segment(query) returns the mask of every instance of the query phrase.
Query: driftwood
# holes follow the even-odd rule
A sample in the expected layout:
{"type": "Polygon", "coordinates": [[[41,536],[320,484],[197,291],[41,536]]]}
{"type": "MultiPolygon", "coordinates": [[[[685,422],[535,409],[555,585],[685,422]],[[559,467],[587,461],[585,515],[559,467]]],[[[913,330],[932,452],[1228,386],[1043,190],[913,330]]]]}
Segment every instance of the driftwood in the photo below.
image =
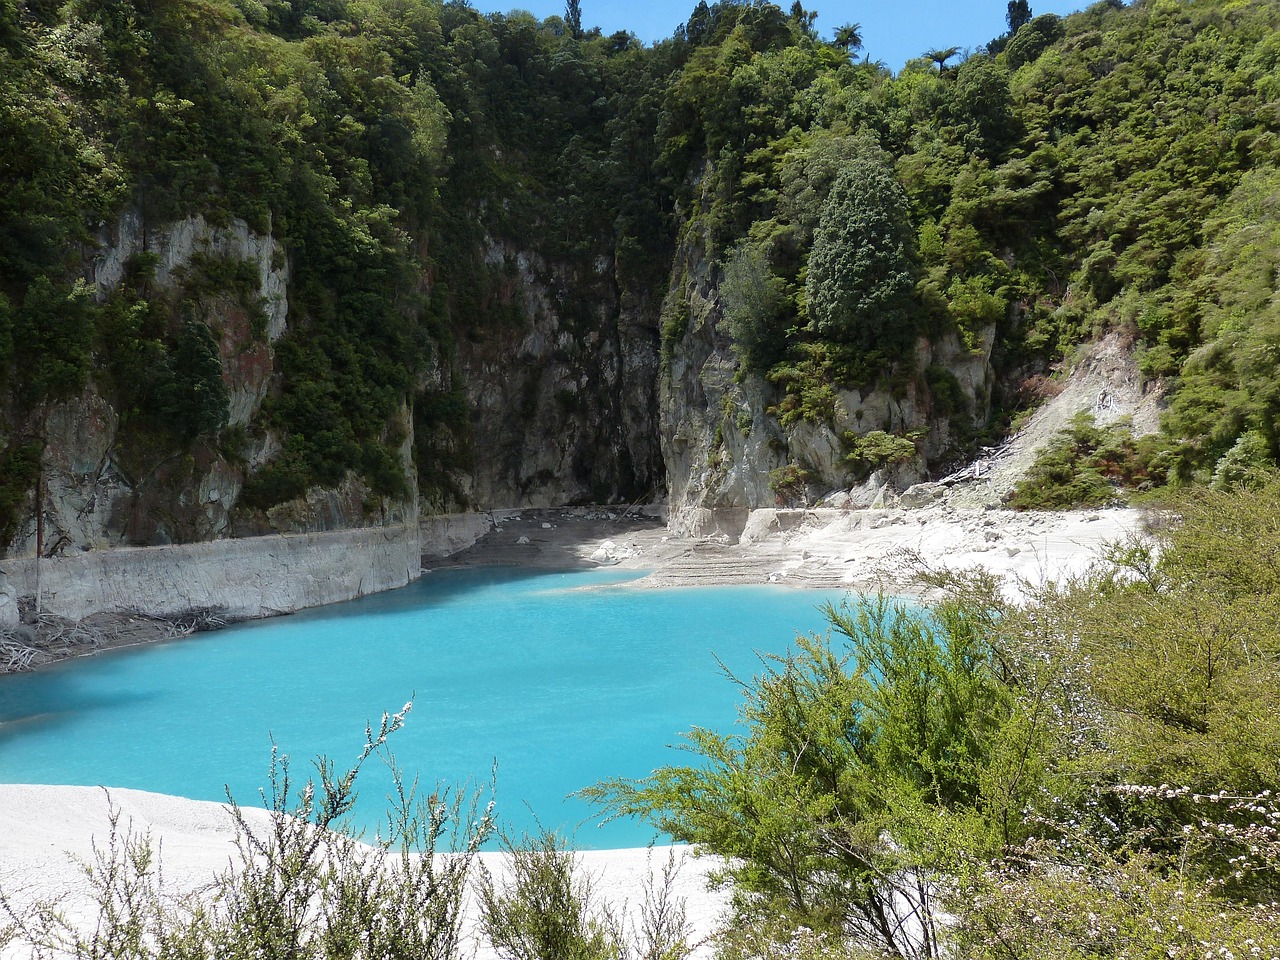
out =
{"type": "Polygon", "coordinates": [[[83,621],[73,621],[47,614],[39,614],[31,625],[35,629],[35,634],[42,646],[97,646],[99,634],[83,621]]]}
{"type": "Polygon", "coordinates": [[[40,656],[41,651],[35,647],[29,645],[10,635],[0,635],[0,673],[6,673],[19,672],[31,669],[33,662],[40,656]]]}
{"type": "Polygon", "coordinates": [[[197,632],[221,628],[228,622],[219,610],[211,609],[190,610],[173,617],[155,617],[136,614],[100,614],[81,620],[73,620],[27,608],[23,610],[23,624],[14,630],[0,632],[0,674],[25,671],[44,661],[74,656],[97,649],[179,638],[197,632]]]}

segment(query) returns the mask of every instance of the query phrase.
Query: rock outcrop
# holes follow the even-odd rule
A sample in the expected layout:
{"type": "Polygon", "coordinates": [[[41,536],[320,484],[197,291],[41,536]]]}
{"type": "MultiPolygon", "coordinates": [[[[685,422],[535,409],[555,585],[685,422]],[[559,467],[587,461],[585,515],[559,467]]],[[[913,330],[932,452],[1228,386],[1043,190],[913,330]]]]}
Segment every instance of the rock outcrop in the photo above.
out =
{"type": "Polygon", "coordinates": [[[519,319],[502,328],[494,326],[459,344],[456,359],[471,418],[474,465],[463,481],[472,506],[480,509],[626,501],[648,498],[664,484],[656,414],[658,338],[650,306],[619,291],[610,259],[600,257],[587,277],[547,263],[535,255],[495,242],[488,251],[488,263],[510,278],[509,298],[519,319]]]}
{"type": "MultiPolygon", "coordinates": [[[[141,429],[115,406],[114,394],[92,375],[79,394],[36,413],[43,446],[38,487],[19,514],[21,518],[7,556],[56,556],[87,550],[202,542],[227,537],[340,530],[360,527],[417,523],[416,500],[374,502],[366,485],[352,474],[331,490],[317,488],[262,513],[237,510],[247,477],[282,453],[281,441],[259,416],[277,377],[274,346],[288,326],[290,269],[286,251],[272,235],[257,233],[239,219],[220,227],[197,216],[171,223],[148,224],[131,209],[99,237],[101,244],[89,262],[89,281],[101,301],[142,269],[150,298],[166,303],[182,302],[182,311],[208,326],[216,345],[228,402],[226,430],[181,444],[141,429]],[[236,278],[230,285],[207,274],[230,268],[236,278]]],[[[402,469],[412,482],[412,420],[407,396],[397,428],[405,437],[399,454],[402,469]]]]}
{"type": "Polygon", "coordinates": [[[286,331],[289,267],[283,250],[272,236],[254,233],[242,220],[218,227],[197,216],[169,224],[146,225],[137,211],[129,210],[102,237],[89,269],[95,296],[105,300],[144,254],[151,274],[149,282],[160,297],[183,290],[199,257],[246,265],[256,280],[252,311],[239,298],[212,291],[202,296],[203,318],[216,336],[228,401],[229,425],[245,434],[244,450],[230,451],[202,442],[187,450],[162,449],[125,427],[122,413],[92,377],[78,396],[51,406],[42,413],[43,452],[37,504],[32,502],[8,550],[8,556],[34,555],[38,547],[47,556],[89,549],[202,541],[231,534],[232,513],[247,472],[271,457],[279,446],[267,435],[252,440],[247,433],[269,390],[273,374],[272,343],[286,331]]]}
{"type": "MultiPolygon", "coordinates": [[[[332,489],[317,488],[263,512],[238,509],[247,477],[283,452],[279,438],[261,422],[262,405],[276,385],[275,343],[287,332],[290,267],[286,252],[272,235],[255,232],[242,220],[219,226],[199,217],[152,225],[131,209],[99,237],[100,246],[86,260],[87,280],[99,301],[106,303],[121,284],[144,284],[146,298],[174,311],[170,323],[205,323],[216,347],[227,398],[227,429],[183,441],[138,426],[95,372],[77,396],[41,408],[10,425],[16,434],[42,438],[37,484],[16,512],[18,520],[0,579],[0,630],[16,627],[18,607],[72,620],[96,614],[135,613],[167,618],[204,610],[238,620],[348,599],[406,584],[420,574],[420,545],[416,497],[394,502],[372,497],[365,483],[351,473],[332,489]]],[[[403,438],[399,465],[412,485],[414,479],[412,418],[407,396],[396,429],[403,438]]]]}
{"type": "MultiPolygon", "coordinates": [[[[667,471],[671,531],[686,536],[724,535],[734,539],[743,532],[750,510],[796,502],[811,503],[828,491],[853,487],[858,477],[847,460],[849,435],[857,437],[876,430],[895,435],[918,434],[916,457],[874,474],[872,487],[902,490],[924,477],[951,448],[953,416],[985,420],[994,376],[990,360],[995,331],[989,328],[973,350],[963,345],[955,335],[917,339],[912,374],[893,390],[880,385],[866,391],[836,389],[833,415],[823,423],[800,419],[784,427],[773,409],[782,397],[782,390],[756,374],[743,374],[723,324],[714,267],[694,251],[685,250],[683,278],[669,293],[668,312],[688,319],[665,346],[666,359],[661,376],[661,444],[667,471]],[[945,377],[966,410],[943,409],[923,372],[931,370],[945,377]],[[790,489],[780,489],[779,471],[792,470],[790,489]]],[[[868,507],[875,498],[875,490],[862,505],[868,507]]]]}

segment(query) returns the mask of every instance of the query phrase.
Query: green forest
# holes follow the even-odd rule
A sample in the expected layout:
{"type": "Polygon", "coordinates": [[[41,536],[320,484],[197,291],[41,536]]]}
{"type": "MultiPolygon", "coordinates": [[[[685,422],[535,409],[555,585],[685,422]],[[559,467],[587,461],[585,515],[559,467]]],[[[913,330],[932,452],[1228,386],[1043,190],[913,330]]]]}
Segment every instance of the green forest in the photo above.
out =
{"type": "Polygon", "coordinates": [[[1136,343],[1143,372],[1170,389],[1163,434],[1105,457],[1108,478],[1145,486],[1198,481],[1277,460],[1276,289],[1280,42],[1275,5],[1261,0],[1104,2],[1064,18],[1011,7],[1010,33],[962,59],[955,50],[928,51],[896,73],[859,57],[856,29],[824,40],[801,4],[701,2],[673,38],[651,46],[558,18],[479,14],[465,3],[422,0],[157,0],[4,0],[0,16],[0,386],[4,396],[0,515],[6,534],[38,471],[43,410],[92,384],[120,412],[138,463],[151,451],[221,451],[233,461],[247,438],[230,427],[207,303],[218,297],[259,312],[244,264],[211,258],[189,266],[177,287],[158,289],[146,254],[107,295],[95,294],[85,276],[103,232],[128,208],[154,224],[198,214],[217,225],[237,219],[280,240],[292,267],[287,335],[275,348],[275,378],[258,424],[282,438],[279,453],[247,477],[241,507],[260,510],[355,473],[380,497],[406,497],[410,480],[396,456],[412,406],[418,484],[428,504],[458,503],[455,475],[473,457],[466,406],[449,361],[457,345],[524,322],[510,269],[483,256],[488,243],[535,251],[560,288],[561,310],[585,331],[602,283],[642,306],[668,357],[684,331],[683,281],[693,263],[711,267],[741,376],[767,381],[781,423],[828,418],[833,386],[926,384],[934,409],[953,412],[960,448],[997,438],[1078,343],[1117,330],[1136,343]],[[998,380],[989,417],[966,409],[945,368],[915,369],[914,338],[952,332],[973,347],[990,331],[998,380]]]}

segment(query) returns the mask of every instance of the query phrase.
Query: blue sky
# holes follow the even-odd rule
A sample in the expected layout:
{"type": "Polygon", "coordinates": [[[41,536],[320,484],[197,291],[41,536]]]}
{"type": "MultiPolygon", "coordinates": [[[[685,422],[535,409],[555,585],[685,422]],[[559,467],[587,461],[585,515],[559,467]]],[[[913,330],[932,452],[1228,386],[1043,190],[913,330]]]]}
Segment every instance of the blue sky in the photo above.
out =
{"type": "MultiPolygon", "coordinates": [[[[864,42],[863,54],[897,71],[906,61],[931,49],[959,46],[963,50],[981,45],[1004,32],[1007,0],[898,0],[865,2],[804,0],[805,8],[819,12],[818,27],[821,36],[829,40],[835,28],[847,22],[861,23],[864,42]]],[[[580,0],[584,27],[598,26],[607,34],[623,29],[634,33],[648,44],[670,36],[677,25],[685,22],[698,0],[643,0],[639,3],[620,0],[580,0]]],[[[564,0],[528,0],[524,3],[499,0],[472,0],[473,7],[483,12],[506,12],[512,9],[526,9],[541,18],[564,13],[564,0]]],[[[1045,13],[1067,14],[1088,4],[1066,0],[1031,0],[1033,16],[1045,13]]],[[[788,11],[791,0],[781,0],[778,5],[788,11]]]]}

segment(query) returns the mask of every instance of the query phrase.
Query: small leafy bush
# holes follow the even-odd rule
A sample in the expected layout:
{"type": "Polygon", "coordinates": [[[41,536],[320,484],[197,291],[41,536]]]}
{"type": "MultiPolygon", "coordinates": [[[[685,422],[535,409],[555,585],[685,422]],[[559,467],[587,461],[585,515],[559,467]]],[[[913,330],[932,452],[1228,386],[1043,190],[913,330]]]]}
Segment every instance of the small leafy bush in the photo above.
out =
{"type": "Polygon", "coordinates": [[[851,433],[846,434],[844,438],[849,448],[846,460],[850,463],[869,470],[910,462],[917,454],[917,443],[923,436],[923,432],[917,431],[904,435],[894,435],[879,430],[875,430],[859,436],[851,433]]]}
{"type": "Polygon", "coordinates": [[[1222,490],[1237,485],[1255,485],[1263,481],[1277,466],[1271,456],[1269,445],[1266,438],[1260,431],[1251,430],[1243,433],[1229,451],[1220,458],[1215,466],[1212,479],[1212,485],[1222,490]]]}
{"type": "Polygon", "coordinates": [[[1147,489],[1165,484],[1168,478],[1168,452],[1163,442],[1155,438],[1134,439],[1122,426],[1099,428],[1088,413],[1081,413],[1039,455],[1025,476],[1014,488],[1006,501],[1011,508],[1021,510],[1054,510],[1102,506],[1120,497],[1124,489],[1147,489]]]}
{"type": "Polygon", "coordinates": [[[805,499],[807,486],[812,481],[812,475],[810,471],[796,464],[789,464],[771,471],[769,477],[769,487],[775,494],[780,503],[791,504],[805,499]]]}
{"type": "Polygon", "coordinates": [[[510,856],[511,876],[497,881],[489,871],[482,869],[480,900],[484,933],[504,960],[618,960],[622,953],[621,923],[598,903],[590,880],[575,868],[575,855],[554,832],[545,831],[534,837],[525,837],[519,843],[504,839],[504,846],[510,856]]]}

